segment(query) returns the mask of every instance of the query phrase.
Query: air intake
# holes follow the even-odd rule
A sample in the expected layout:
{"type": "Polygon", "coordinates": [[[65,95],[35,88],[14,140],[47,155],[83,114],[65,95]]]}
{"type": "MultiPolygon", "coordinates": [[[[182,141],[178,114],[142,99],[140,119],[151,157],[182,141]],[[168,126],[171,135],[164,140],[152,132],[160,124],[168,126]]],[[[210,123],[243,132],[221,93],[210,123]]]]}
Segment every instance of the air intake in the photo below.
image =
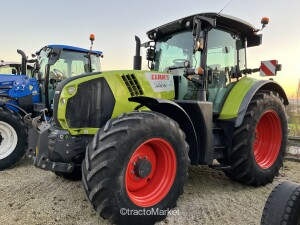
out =
{"type": "Polygon", "coordinates": [[[128,75],[123,75],[121,76],[132,97],[142,95],[144,94],[142,89],[139,83],[134,74],[126,74],[128,75]]]}

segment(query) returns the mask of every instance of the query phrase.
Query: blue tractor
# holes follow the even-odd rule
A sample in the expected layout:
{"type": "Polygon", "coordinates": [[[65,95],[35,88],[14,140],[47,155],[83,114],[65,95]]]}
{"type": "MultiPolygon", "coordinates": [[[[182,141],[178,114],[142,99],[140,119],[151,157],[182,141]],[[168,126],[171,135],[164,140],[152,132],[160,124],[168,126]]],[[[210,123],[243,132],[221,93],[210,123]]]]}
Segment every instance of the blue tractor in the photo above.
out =
{"type": "MultiPolygon", "coordinates": [[[[47,45],[39,50],[35,56],[37,58],[28,60],[24,52],[20,50],[16,51],[22,55],[22,63],[7,63],[1,62],[0,67],[1,74],[0,75],[0,171],[13,166],[24,156],[28,145],[28,131],[31,123],[29,122],[31,118],[39,115],[47,109],[47,117],[48,121],[52,117],[54,95],[56,86],[65,79],[85,73],[99,72],[101,69],[99,57],[103,56],[101,51],[97,51],[64,45],[47,45]],[[31,63],[35,66],[26,65],[31,63]],[[7,74],[9,72],[12,74],[7,74]]],[[[95,38],[91,35],[91,42],[95,38]]]]}

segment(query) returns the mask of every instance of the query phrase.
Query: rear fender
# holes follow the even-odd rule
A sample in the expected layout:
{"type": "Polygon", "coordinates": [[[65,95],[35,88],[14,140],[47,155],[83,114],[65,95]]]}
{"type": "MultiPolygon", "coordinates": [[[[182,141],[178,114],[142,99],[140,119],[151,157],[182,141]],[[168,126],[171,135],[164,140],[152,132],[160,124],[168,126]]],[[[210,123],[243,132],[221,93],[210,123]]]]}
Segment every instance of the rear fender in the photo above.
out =
{"type": "Polygon", "coordinates": [[[239,127],[242,123],[243,122],[246,111],[250,102],[253,97],[258,91],[263,90],[273,91],[279,94],[279,95],[283,100],[283,104],[288,106],[289,102],[285,92],[281,86],[277,83],[271,80],[261,80],[253,85],[248,91],[241,104],[239,108],[238,115],[238,116],[236,120],[235,127],[239,127]]]}
{"type": "Polygon", "coordinates": [[[228,95],[223,106],[218,119],[222,121],[229,120],[235,120],[235,127],[240,126],[244,118],[246,111],[251,100],[256,93],[261,90],[267,90],[277,92],[283,100],[284,105],[288,105],[289,103],[287,97],[282,87],[277,83],[272,80],[257,80],[253,78],[248,77],[244,77],[244,78],[238,81],[232,89],[228,95]]]}

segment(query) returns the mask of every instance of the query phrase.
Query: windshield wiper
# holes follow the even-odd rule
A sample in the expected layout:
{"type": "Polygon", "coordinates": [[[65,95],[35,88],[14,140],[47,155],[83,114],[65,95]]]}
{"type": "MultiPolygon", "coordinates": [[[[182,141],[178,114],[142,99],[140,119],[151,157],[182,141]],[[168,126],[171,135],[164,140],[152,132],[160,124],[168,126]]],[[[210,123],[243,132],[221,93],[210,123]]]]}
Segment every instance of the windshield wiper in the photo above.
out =
{"type": "Polygon", "coordinates": [[[186,68],[184,67],[186,66],[173,66],[169,67],[165,70],[170,71],[176,69],[186,68]]]}

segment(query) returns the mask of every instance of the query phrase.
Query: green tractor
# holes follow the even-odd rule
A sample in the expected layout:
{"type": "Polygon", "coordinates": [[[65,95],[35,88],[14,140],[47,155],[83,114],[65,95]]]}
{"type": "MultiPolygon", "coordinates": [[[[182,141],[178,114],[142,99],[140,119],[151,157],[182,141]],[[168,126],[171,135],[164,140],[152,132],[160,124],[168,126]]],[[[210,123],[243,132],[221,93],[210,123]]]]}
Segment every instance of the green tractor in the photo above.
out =
{"type": "MultiPolygon", "coordinates": [[[[57,87],[54,98],[54,115],[55,125],[36,121],[35,126],[38,132],[38,143],[36,149],[27,153],[34,158],[34,165],[39,168],[72,176],[82,168],[83,187],[89,200],[99,215],[115,224],[152,224],[166,217],[169,209],[175,207],[177,199],[183,192],[184,184],[187,179],[189,165],[206,165],[225,172],[230,178],[244,184],[259,186],[272,182],[282,165],[287,143],[287,118],[285,110],[288,100],[283,88],[272,79],[259,80],[251,78],[248,74],[259,71],[266,75],[275,75],[280,68],[276,61],[265,61],[259,68],[251,69],[246,67],[246,48],[261,45],[262,37],[253,26],[237,18],[221,14],[211,13],[203,13],[183,18],[151,30],[147,33],[150,41],[142,44],[136,36],[136,55],[134,59],[134,70],[89,73],[64,80],[57,87]],[[140,47],[146,47],[149,71],[141,71],[140,47]]],[[[262,20],[263,27],[269,22],[266,18],[262,20]]]]}

